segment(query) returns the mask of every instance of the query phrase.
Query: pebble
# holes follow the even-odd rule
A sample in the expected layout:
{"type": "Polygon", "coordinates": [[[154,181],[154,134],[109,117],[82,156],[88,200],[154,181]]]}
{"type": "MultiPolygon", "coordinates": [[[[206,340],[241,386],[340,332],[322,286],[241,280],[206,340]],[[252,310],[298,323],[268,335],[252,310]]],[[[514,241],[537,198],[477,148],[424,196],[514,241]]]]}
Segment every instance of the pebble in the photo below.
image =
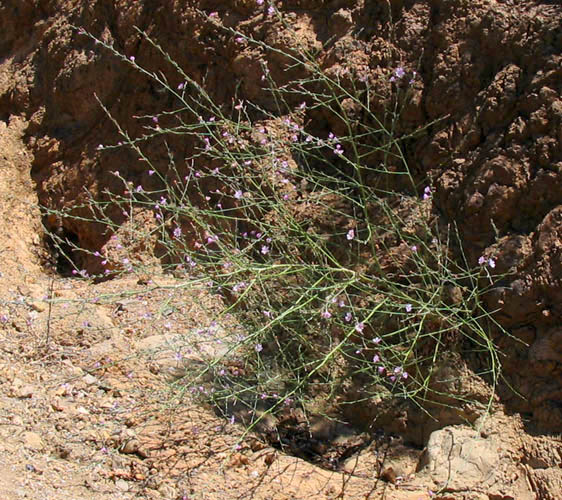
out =
{"type": "Polygon", "coordinates": [[[126,481],[122,479],[118,479],[115,483],[116,487],[121,491],[125,491],[124,492],[129,490],[129,485],[126,481]]]}
{"type": "Polygon", "coordinates": [[[42,439],[40,435],[34,432],[25,432],[23,435],[23,439],[25,446],[31,449],[36,450],[42,450],[44,446],[42,439]]]}

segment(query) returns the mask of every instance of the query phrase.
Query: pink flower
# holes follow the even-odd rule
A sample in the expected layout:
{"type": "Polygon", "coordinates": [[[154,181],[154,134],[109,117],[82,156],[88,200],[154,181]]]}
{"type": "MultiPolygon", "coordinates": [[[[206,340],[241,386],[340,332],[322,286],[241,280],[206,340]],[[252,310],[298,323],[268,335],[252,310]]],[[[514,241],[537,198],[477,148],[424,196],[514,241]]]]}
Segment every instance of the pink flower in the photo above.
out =
{"type": "Polygon", "coordinates": [[[327,310],[323,312],[322,313],[321,315],[323,319],[327,319],[331,318],[332,314],[328,311],[327,310]]]}
{"type": "Polygon", "coordinates": [[[355,330],[359,333],[362,333],[365,327],[365,325],[362,321],[355,326],[355,330]]]}
{"type": "Polygon", "coordinates": [[[352,240],[355,238],[355,233],[354,229],[350,229],[347,233],[346,238],[351,241],[352,240]]]}

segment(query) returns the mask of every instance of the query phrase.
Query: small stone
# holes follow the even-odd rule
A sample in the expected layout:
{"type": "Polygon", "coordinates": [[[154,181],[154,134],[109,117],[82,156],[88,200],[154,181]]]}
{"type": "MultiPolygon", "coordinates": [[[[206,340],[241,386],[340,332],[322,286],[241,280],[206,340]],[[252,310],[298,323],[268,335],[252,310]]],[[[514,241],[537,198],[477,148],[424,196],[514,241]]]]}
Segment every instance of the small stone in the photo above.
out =
{"type": "Polygon", "coordinates": [[[25,446],[31,449],[36,450],[42,450],[44,446],[42,439],[40,435],[34,432],[25,432],[23,435],[23,439],[25,446]]]}
{"type": "Polygon", "coordinates": [[[27,398],[31,398],[36,391],[35,387],[29,384],[27,384],[22,386],[15,389],[15,395],[19,398],[23,399],[27,398]]]}
{"type": "Polygon", "coordinates": [[[90,374],[86,374],[82,379],[86,385],[92,385],[98,383],[98,379],[90,374]]]}
{"type": "Polygon", "coordinates": [[[166,484],[162,484],[158,489],[158,490],[163,497],[167,499],[172,499],[176,498],[177,494],[175,489],[171,486],[166,484]]]}
{"type": "Polygon", "coordinates": [[[87,409],[82,406],[79,406],[76,411],[77,411],[78,414],[83,415],[89,415],[90,413],[87,409]]]}
{"type": "Polygon", "coordinates": [[[129,485],[126,481],[122,479],[118,479],[115,483],[116,487],[121,491],[125,491],[124,492],[129,490],[129,485]]]}
{"type": "Polygon", "coordinates": [[[29,303],[30,306],[34,311],[38,312],[42,312],[46,310],[47,306],[45,302],[41,301],[36,301],[29,303]]]}
{"type": "Polygon", "coordinates": [[[124,443],[123,447],[121,448],[121,452],[125,454],[133,454],[137,452],[139,448],[139,441],[135,439],[131,439],[124,443]]]}
{"type": "Polygon", "coordinates": [[[70,405],[69,403],[65,401],[58,397],[55,397],[51,402],[51,406],[55,411],[59,411],[61,412],[69,409],[70,405]]]}

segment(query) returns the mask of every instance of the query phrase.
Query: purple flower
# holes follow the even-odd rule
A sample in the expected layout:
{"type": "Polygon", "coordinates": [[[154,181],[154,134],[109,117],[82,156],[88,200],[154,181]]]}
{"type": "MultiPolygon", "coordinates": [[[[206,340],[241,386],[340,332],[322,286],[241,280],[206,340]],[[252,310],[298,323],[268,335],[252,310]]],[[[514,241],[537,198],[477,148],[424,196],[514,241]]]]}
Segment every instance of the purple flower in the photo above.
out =
{"type": "Polygon", "coordinates": [[[400,79],[404,77],[405,73],[405,71],[403,67],[399,66],[394,70],[393,75],[390,79],[391,82],[393,82],[397,79],[400,79]]]}
{"type": "Polygon", "coordinates": [[[259,353],[263,350],[263,347],[261,343],[258,343],[257,345],[256,343],[255,350],[258,354],[259,353]]]}
{"type": "Polygon", "coordinates": [[[241,199],[243,196],[243,192],[241,190],[237,190],[234,194],[234,197],[237,199],[241,199]]]}
{"type": "Polygon", "coordinates": [[[378,344],[383,340],[379,337],[377,337],[373,339],[373,343],[378,344]]]}
{"type": "Polygon", "coordinates": [[[494,269],[496,267],[496,263],[495,259],[491,258],[487,259],[483,256],[481,256],[478,260],[478,264],[482,266],[487,264],[490,268],[494,269]]]}
{"type": "Polygon", "coordinates": [[[353,317],[351,312],[347,312],[344,317],[345,321],[349,323],[349,321],[350,323],[353,317]]]}
{"type": "Polygon", "coordinates": [[[261,254],[266,255],[268,254],[270,250],[268,246],[264,245],[261,248],[261,254]]]}
{"type": "Polygon", "coordinates": [[[347,233],[346,238],[351,241],[352,240],[355,238],[355,233],[354,229],[350,229],[347,233]]]}
{"type": "Polygon", "coordinates": [[[412,304],[406,304],[405,307],[406,312],[409,313],[412,311],[412,304]]]}
{"type": "Polygon", "coordinates": [[[173,231],[173,236],[177,239],[179,239],[181,236],[182,232],[180,227],[175,227],[175,229],[173,231]]]}
{"type": "Polygon", "coordinates": [[[355,326],[355,330],[359,333],[362,333],[365,327],[365,325],[362,321],[355,326]]]}
{"type": "Polygon", "coordinates": [[[344,151],[342,148],[341,144],[338,143],[333,151],[335,155],[341,155],[345,152],[344,151]]]}
{"type": "Polygon", "coordinates": [[[378,354],[375,354],[373,358],[373,362],[376,363],[380,362],[380,358],[378,354]]]}
{"type": "Polygon", "coordinates": [[[423,199],[426,200],[430,198],[432,194],[431,188],[428,186],[426,186],[424,190],[423,199]]]}
{"type": "Polygon", "coordinates": [[[332,317],[332,314],[327,310],[325,311],[323,311],[321,315],[323,319],[328,319],[332,317]]]}

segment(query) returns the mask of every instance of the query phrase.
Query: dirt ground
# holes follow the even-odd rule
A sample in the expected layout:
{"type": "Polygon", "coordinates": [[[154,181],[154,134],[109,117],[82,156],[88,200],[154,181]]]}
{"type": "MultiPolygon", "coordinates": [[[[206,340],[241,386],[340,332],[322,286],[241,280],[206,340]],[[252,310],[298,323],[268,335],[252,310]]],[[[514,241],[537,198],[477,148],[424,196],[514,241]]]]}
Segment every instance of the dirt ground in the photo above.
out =
{"type": "MultiPolygon", "coordinates": [[[[413,85],[414,97],[398,127],[405,133],[438,117],[440,122],[410,144],[406,156],[416,179],[435,183],[435,210],[448,220],[458,221],[469,259],[492,255],[509,278],[488,297],[488,308],[501,311],[497,319],[516,339],[495,338],[506,354],[504,365],[507,382],[492,413],[469,426],[451,425],[432,433],[423,449],[409,445],[398,435],[387,435],[351,453],[334,472],[272,447],[265,434],[246,434],[236,417],[226,418],[191,396],[193,390],[171,385],[196,358],[178,358],[177,340],[207,326],[222,304],[205,290],[188,289],[169,276],[128,276],[96,284],[59,275],[50,266],[37,203],[56,209],[67,208],[80,199],[86,187],[96,194],[116,180],[109,172],[117,168],[132,182],[150,183],[145,171],[124,154],[102,155],[96,145],[115,141],[115,134],[93,97],[94,91],[123,124],[135,131],[134,115],[157,113],[164,104],[161,95],[145,81],[101,54],[91,41],[78,37],[72,26],[81,26],[155,68],[155,54],[133,33],[133,24],[160,35],[175,57],[195,78],[204,74],[217,101],[228,102],[237,88],[241,97],[267,107],[253,51],[217,34],[200,9],[285,51],[296,42],[266,11],[250,1],[81,2],[70,0],[8,0],[0,5],[0,446],[0,499],[83,499],[326,499],[346,498],[502,500],[562,499],[562,431],[560,331],[562,276],[561,258],[562,72],[562,10],[552,2],[485,1],[411,2],[288,1],[284,7],[294,16],[298,42],[317,51],[326,71],[375,79],[401,65],[418,75],[413,85]],[[234,76],[225,82],[224,67],[234,76]]],[[[64,230],[92,252],[107,243],[88,226],[67,222],[64,230]]],[[[357,436],[329,436],[347,451],[357,436]]]]}

